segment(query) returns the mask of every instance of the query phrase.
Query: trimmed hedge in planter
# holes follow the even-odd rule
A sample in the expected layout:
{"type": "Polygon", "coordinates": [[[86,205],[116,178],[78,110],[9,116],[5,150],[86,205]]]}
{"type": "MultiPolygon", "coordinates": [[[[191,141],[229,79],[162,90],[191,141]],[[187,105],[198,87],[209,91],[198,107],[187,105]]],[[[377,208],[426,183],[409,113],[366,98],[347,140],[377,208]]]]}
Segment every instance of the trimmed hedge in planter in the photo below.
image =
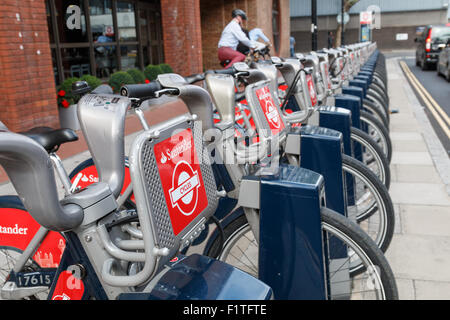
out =
{"type": "Polygon", "coordinates": [[[84,75],[79,79],[87,82],[91,89],[92,90],[93,90],[102,84],[102,80],[94,76],[90,75],[84,75]]]}
{"type": "Polygon", "coordinates": [[[144,72],[141,71],[141,70],[134,68],[132,69],[127,70],[127,73],[131,75],[135,83],[138,84],[144,83],[146,78],[144,72]]]}
{"type": "Polygon", "coordinates": [[[164,72],[161,73],[173,73],[173,70],[170,65],[169,65],[165,63],[161,63],[163,64],[159,64],[160,69],[164,72]]]}
{"type": "Polygon", "coordinates": [[[112,87],[113,91],[117,93],[123,85],[129,84],[133,84],[135,83],[133,77],[128,73],[124,71],[120,71],[113,73],[110,78],[108,84],[112,87]]]}
{"type": "Polygon", "coordinates": [[[148,65],[144,70],[145,78],[151,81],[156,80],[157,76],[162,73],[163,73],[159,65],[148,65]]]}

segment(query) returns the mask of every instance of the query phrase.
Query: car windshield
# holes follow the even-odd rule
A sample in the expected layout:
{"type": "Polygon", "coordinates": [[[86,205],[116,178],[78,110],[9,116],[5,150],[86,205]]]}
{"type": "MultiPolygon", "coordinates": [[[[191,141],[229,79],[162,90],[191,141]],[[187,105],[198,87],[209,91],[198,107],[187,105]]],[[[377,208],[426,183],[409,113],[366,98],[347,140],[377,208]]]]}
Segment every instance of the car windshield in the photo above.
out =
{"type": "Polygon", "coordinates": [[[444,27],[434,27],[433,26],[431,35],[432,39],[437,40],[443,40],[443,41],[449,38],[450,38],[450,26],[446,26],[444,27]]]}

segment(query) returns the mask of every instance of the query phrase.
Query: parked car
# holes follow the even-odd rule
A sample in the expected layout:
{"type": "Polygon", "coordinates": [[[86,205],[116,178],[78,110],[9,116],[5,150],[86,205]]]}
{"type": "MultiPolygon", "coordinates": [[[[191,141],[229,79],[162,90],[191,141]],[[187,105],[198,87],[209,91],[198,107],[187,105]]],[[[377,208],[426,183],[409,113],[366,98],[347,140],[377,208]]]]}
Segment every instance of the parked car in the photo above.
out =
{"type": "Polygon", "coordinates": [[[438,76],[442,74],[450,83],[450,38],[449,38],[446,43],[446,47],[442,49],[439,55],[439,57],[437,67],[437,72],[438,76]]]}
{"type": "Polygon", "coordinates": [[[450,37],[450,23],[444,25],[430,25],[426,26],[423,32],[419,37],[415,38],[415,42],[417,43],[416,54],[416,65],[421,67],[422,70],[427,70],[431,68],[436,68],[439,56],[440,51],[446,46],[447,41],[450,37]]]}

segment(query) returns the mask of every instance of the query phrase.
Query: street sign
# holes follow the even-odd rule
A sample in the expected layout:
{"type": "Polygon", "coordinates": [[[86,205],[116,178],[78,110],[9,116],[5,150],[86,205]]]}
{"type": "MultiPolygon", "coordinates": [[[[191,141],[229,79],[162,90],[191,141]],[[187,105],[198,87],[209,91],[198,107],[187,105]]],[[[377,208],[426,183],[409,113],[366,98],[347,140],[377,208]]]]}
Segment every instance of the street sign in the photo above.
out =
{"type": "MultiPolygon", "coordinates": [[[[348,23],[350,18],[348,13],[346,11],[344,14],[344,25],[348,23]]],[[[337,23],[340,24],[341,24],[341,14],[338,14],[337,17],[337,23]]]]}
{"type": "Polygon", "coordinates": [[[364,11],[360,12],[360,24],[372,24],[372,12],[368,11],[364,11]]]}
{"type": "Polygon", "coordinates": [[[396,40],[400,41],[407,40],[408,40],[408,34],[406,33],[397,33],[396,36],[396,40]]]}

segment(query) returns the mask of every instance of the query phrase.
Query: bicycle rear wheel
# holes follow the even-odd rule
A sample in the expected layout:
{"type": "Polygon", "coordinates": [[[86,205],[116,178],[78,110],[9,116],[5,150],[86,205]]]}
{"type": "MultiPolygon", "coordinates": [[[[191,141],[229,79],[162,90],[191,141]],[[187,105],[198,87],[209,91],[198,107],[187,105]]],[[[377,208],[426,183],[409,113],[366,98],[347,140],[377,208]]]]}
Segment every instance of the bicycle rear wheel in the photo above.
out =
{"type": "MultiPolygon", "coordinates": [[[[10,274],[17,261],[22,254],[22,250],[16,248],[6,247],[0,247],[0,288],[2,288],[9,279],[10,274]]],[[[46,300],[50,289],[49,287],[40,287],[35,289],[39,292],[37,292],[23,297],[22,300],[46,300]]],[[[28,259],[25,265],[22,269],[21,272],[35,272],[39,270],[38,264],[32,259],[28,259]]],[[[0,298],[2,301],[3,299],[1,296],[0,298]]]]}

